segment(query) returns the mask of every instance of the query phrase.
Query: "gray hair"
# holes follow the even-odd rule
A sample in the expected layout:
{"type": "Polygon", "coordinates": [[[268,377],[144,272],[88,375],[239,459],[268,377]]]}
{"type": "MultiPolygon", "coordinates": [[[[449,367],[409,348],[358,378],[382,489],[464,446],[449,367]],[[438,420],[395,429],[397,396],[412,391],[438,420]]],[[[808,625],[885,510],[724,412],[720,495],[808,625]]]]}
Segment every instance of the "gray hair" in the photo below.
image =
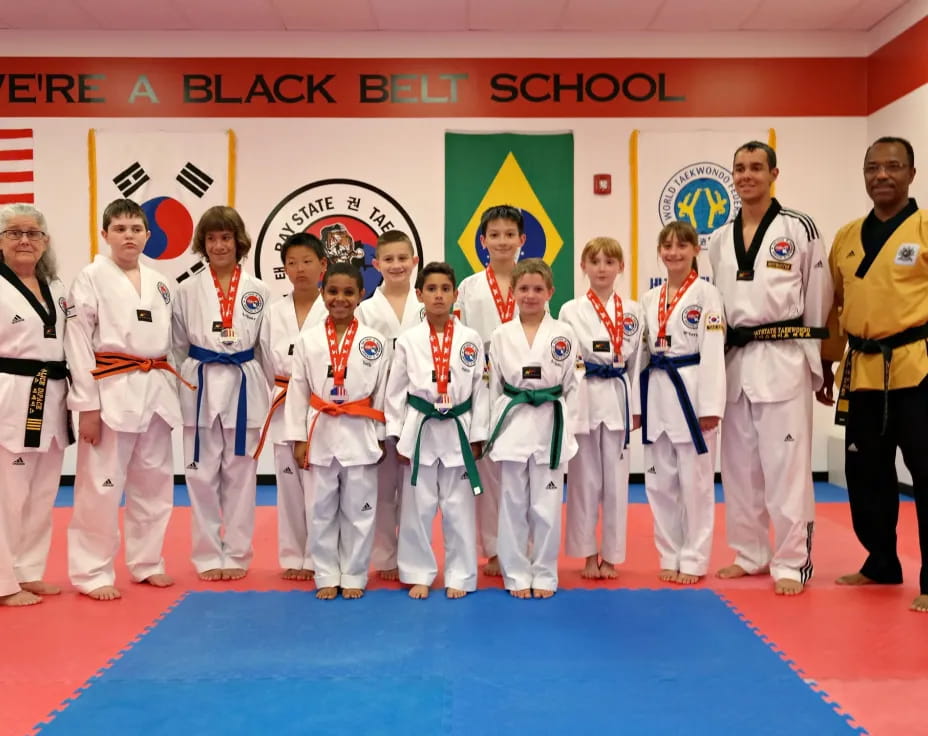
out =
{"type": "MultiPolygon", "coordinates": [[[[47,221],[41,211],[33,205],[28,203],[12,203],[0,207],[0,231],[5,230],[10,220],[16,217],[32,217],[36,222],[41,230],[48,233],[47,221]]],[[[45,251],[37,263],[35,268],[37,279],[49,283],[57,277],[57,265],[49,240],[45,251]]],[[[0,263],[4,258],[0,253],[0,263]]]]}

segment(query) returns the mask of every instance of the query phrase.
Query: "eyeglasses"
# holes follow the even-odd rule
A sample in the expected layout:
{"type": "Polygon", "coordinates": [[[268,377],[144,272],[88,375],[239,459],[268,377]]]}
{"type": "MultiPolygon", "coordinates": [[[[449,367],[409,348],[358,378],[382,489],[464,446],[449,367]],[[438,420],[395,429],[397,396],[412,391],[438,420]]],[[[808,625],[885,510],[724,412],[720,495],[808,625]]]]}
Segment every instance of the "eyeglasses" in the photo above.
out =
{"type": "Polygon", "coordinates": [[[871,163],[865,164],[863,168],[865,175],[876,175],[882,170],[891,175],[898,174],[907,168],[907,164],[899,162],[890,162],[885,164],[871,163]]]}
{"type": "Polygon", "coordinates": [[[30,242],[37,242],[46,236],[45,232],[38,230],[31,230],[27,231],[15,229],[11,229],[2,231],[2,235],[8,240],[15,241],[21,240],[24,235],[27,237],[30,242]]]}

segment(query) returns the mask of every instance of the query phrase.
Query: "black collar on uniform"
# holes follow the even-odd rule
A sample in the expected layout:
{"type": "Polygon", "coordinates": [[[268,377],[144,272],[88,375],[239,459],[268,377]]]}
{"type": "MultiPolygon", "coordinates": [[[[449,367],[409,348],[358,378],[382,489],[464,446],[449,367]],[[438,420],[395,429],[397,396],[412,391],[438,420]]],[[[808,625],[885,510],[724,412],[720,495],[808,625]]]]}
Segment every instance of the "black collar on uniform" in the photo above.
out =
{"type": "Polygon", "coordinates": [[[764,239],[767,230],[782,208],[779,202],[774,197],[770,205],[759,223],[752,239],[750,247],[746,249],[744,244],[742,211],[739,210],[734,220],[733,229],[735,253],[738,265],[739,279],[752,280],[754,271],[754,264],[764,239]]]}
{"type": "Polygon", "coordinates": [[[855,273],[856,278],[863,278],[869,270],[882,248],[889,239],[902,223],[918,211],[918,206],[914,198],[910,198],[907,205],[898,213],[886,221],[879,220],[872,209],[861,226],[861,243],[864,250],[864,256],[855,273]]]}
{"type": "Polygon", "coordinates": [[[44,280],[38,279],[41,294],[47,306],[47,312],[43,307],[35,295],[4,262],[0,262],[0,277],[5,279],[22,294],[42,320],[45,327],[45,337],[54,337],[54,330],[57,317],[54,303],[49,286],[44,280]]]}

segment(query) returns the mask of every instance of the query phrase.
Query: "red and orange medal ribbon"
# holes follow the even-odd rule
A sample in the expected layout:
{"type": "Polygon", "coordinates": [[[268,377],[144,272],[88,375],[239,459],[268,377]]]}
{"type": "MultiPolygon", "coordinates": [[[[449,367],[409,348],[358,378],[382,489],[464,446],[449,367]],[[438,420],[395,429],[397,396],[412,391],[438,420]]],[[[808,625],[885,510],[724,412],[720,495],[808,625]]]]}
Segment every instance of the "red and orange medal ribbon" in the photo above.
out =
{"type": "Polygon", "coordinates": [[[355,317],[348,327],[342,339],[341,347],[339,347],[333,318],[329,316],[325,322],[325,326],[334,386],[331,392],[334,402],[341,403],[347,401],[347,393],[344,385],[347,366],[351,348],[358,328],[358,321],[355,317]]]}
{"type": "Polygon", "coordinates": [[[600,320],[607,330],[613,350],[613,361],[621,361],[623,338],[623,329],[624,317],[623,306],[620,298],[617,294],[613,294],[615,313],[615,323],[611,320],[603,303],[591,288],[586,294],[600,320]]]}
{"type": "Polygon", "coordinates": [[[435,406],[438,411],[444,413],[452,408],[448,387],[450,379],[450,367],[451,351],[454,327],[453,318],[446,323],[441,344],[439,342],[437,331],[433,325],[429,324],[430,334],[429,338],[438,397],[438,401],[435,406]]]}
{"type": "Polygon", "coordinates": [[[214,282],[220,307],[221,327],[221,336],[224,341],[234,342],[235,334],[232,321],[241,272],[241,266],[237,264],[231,277],[228,291],[224,293],[214,270],[210,266],[210,272],[214,282]]]}
{"type": "Polygon", "coordinates": [[[493,272],[492,267],[488,266],[486,270],[486,274],[490,290],[501,322],[505,323],[513,319],[515,310],[515,301],[511,287],[505,301],[504,300],[499,285],[493,272]]]}
{"type": "Polygon", "coordinates": [[[698,277],[697,271],[692,270],[677,291],[669,305],[666,300],[667,294],[667,282],[665,282],[661,288],[658,309],[658,330],[657,341],[658,345],[666,339],[666,330],[669,317],[674,308],[691,285],[695,282],[698,277]]]}

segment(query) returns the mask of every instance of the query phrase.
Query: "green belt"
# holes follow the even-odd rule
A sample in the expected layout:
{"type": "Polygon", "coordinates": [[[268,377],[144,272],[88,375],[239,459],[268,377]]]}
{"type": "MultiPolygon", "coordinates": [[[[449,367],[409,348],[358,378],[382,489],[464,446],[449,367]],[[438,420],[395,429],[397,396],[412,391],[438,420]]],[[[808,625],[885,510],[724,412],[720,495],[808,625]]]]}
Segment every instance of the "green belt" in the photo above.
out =
{"type": "Polygon", "coordinates": [[[411,485],[416,486],[420,460],[420,450],[421,436],[424,424],[431,419],[446,420],[454,418],[456,425],[464,464],[468,478],[475,496],[482,494],[478,471],[469,440],[459,417],[472,409],[472,398],[454,406],[444,413],[438,411],[432,403],[420,397],[407,393],[407,402],[414,409],[424,415],[418,429],[414,453],[412,460],[411,485]]]}
{"type": "Polygon", "coordinates": [[[527,404],[537,407],[549,402],[554,402],[554,424],[551,441],[550,468],[555,469],[560,463],[561,448],[563,437],[564,421],[563,408],[559,400],[563,393],[563,386],[559,385],[540,389],[520,389],[504,382],[504,394],[510,398],[494,428],[483,454],[488,454],[500,431],[507,415],[516,405],[527,404]]]}

